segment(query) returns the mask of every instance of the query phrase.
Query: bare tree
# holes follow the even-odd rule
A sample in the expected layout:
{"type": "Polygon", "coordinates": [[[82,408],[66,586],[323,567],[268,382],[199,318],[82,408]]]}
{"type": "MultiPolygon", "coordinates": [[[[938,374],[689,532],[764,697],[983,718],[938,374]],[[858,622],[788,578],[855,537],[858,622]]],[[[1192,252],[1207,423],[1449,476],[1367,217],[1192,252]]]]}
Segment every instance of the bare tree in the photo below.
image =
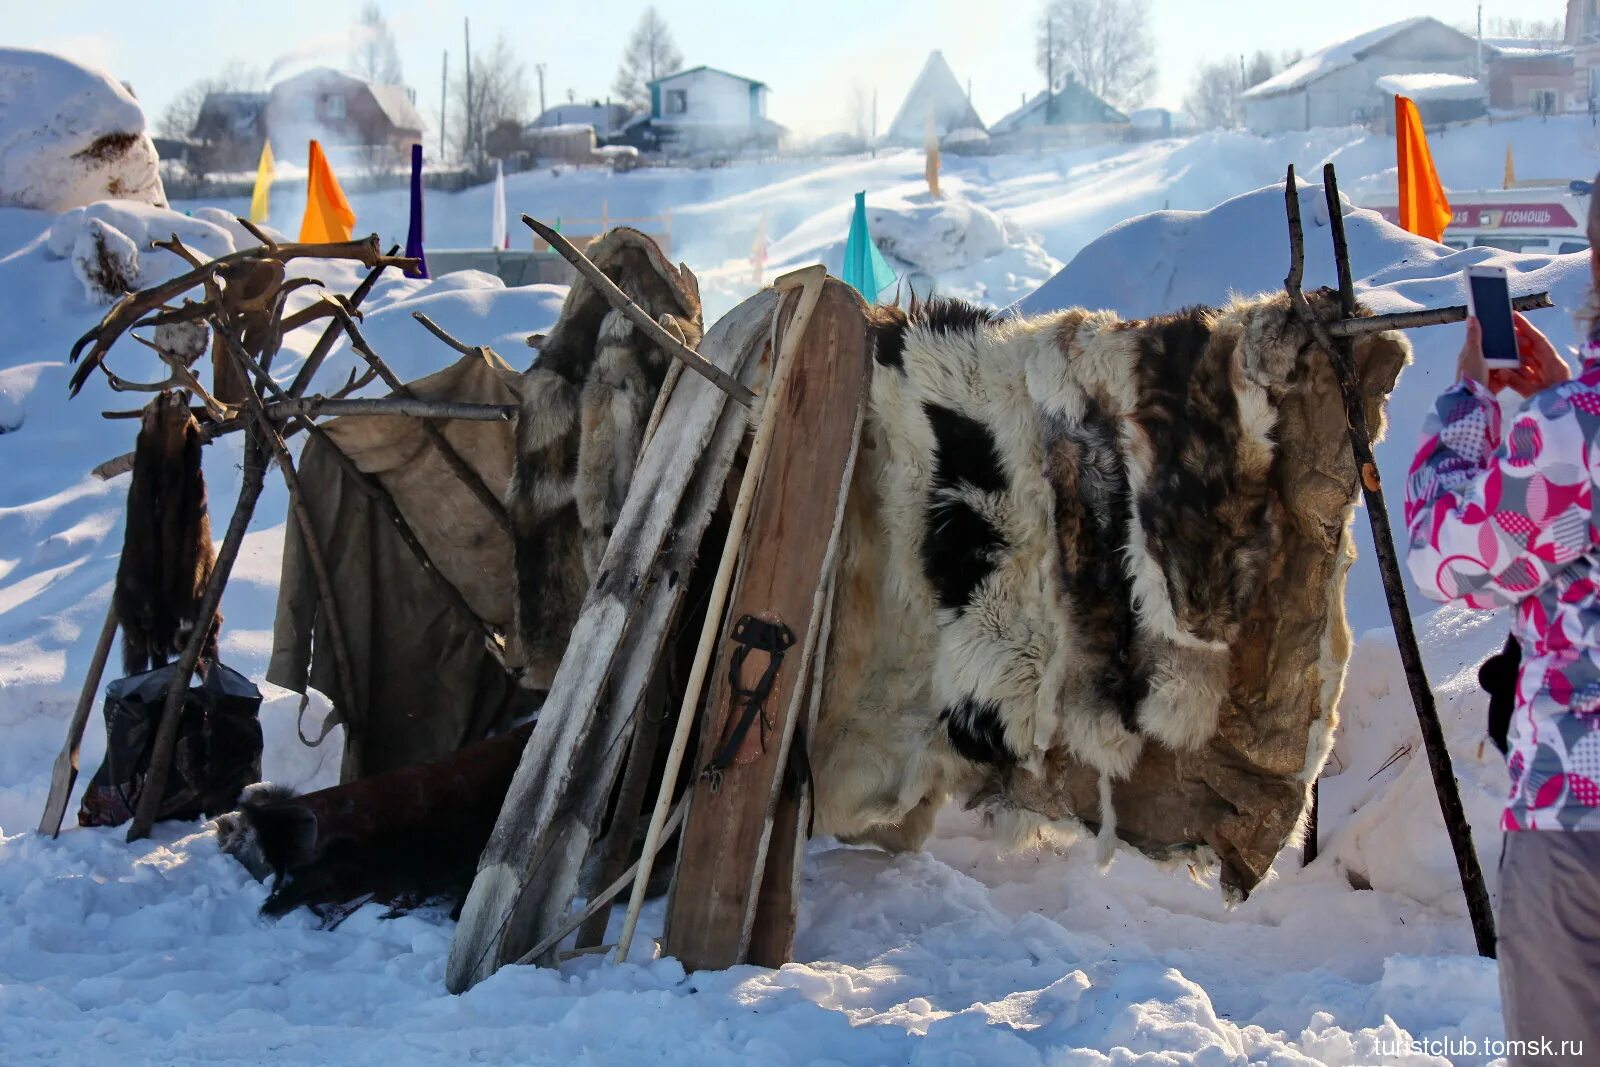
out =
{"type": "Polygon", "coordinates": [[[1202,62],[1196,71],[1189,92],[1185,98],[1185,109],[1197,127],[1205,129],[1242,127],[1244,121],[1243,92],[1249,88],[1265,81],[1299,60],[1302,56],[1298,51],[1276,55],[1259,49],[1252,56],[1202,62]]]}
{"type": "MultiPolygon", "coordinates": [[[[220,143],[227,131],[223,128],[201,128],[200,119],[205,100],[213,94],[257,92],[265,84],[260,70],[233,61],[225,67],[223,74],[194,82],[178,93],[163,112],[156,124],[156,130],[163,137],[190,143],[182,162],[183,177],[192,182],[202,183],[208,174],[240,161],[225,158],[226,146],[220,143]]],[[[251,145],[250,151],[259,147],[251,145]]]]}
{"type": "MultiPolygon", "coordinates": [[[[1551,45],[1559,44],[1565,36],[1565,24],[1563,18],[1555,17],[1545,19],[1510,16],[1495,16],[1484,19],[1483,31],[1486,37],[1508,38],[1536,41],[1551,45]]],[[[1458,28],[1469,35],[1476,35],[1477,27],[1475,22],[1458,23],[1458,28]]]]}
{"type": "Polygon", "coordinates": [[[487,50],[481,53],[473,51],[469,98],[467,72],[461,71],[452,80],[449,92],[450,104],[449,134],[455,156],[475,166],[482,164],[486,157],[485,140],[489,132],[509,122],[520,126],[526,122],[530,93],[526,67],[517,57],[505,35],[501,33],[487,50]]]}
{"type": "Polygon", "coordinates": [[[1046,0],[1038,29],[1038,62],[1040,70],[1055,78],[1057,88],[1069,74],[1095,94],[1120,109],[1135,107],[1146,99],[1155,84],[1156,74],[1153,39],[1149,27],[1149,0],[1046,0]]]}
{"type": "Polygon", "coordinates": [[[683,59],[664,20],[653,5],[646,9],[628,41],[613,86],[613,94],[638,111],[647,108],[650,102],[648,83],[682,68],[683,59]]]}
{"type": "Polygon", "coordinates": [[[1199,129],[1235,128],[1242,123],[1241,92],[1241,63],[1237,60],[1203,61],[1197,69],[1184,103],[1185,110],[1199,129]]]}
{"type": "Polygon", "coordinates": [[[872,105],[870,92],[863,83],[858,81],[851,84],[847,105],[847,116],[850,134],[864,142],[871,136],[871,113],[872,105]]]}
{"type": "Polygon", "coordinates": [[[363,7],[357,20],[350,57],[352,71],[371,83],[383,85],[397,85],[402,83],[402,71],[395,38],[377,2],[368,2],[363,7]]]}

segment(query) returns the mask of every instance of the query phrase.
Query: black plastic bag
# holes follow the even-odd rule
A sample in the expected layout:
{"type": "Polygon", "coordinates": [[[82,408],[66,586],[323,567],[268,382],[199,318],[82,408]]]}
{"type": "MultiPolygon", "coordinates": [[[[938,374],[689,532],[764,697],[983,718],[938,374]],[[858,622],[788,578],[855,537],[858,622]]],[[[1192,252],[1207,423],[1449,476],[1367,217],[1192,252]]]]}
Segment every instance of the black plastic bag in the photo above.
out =
{"type": "MultiPolygon", "coordinates": [[[[219,663],[210,666],[203,679],[191,684],[181,715],[174,759],[156,819],[192,820],[232,810],[243,787],[260,780],[263,743],[259,717],[262,694],[248,678],[219,663]]],[[[177,668],[175,663],[151,671],[117,680],[108,685],[104,707],[107,742],[106,757],[85,790],[78,817],[81,826],[114,826],[130,820],[140,800],[166,695],[177,668]]]]}

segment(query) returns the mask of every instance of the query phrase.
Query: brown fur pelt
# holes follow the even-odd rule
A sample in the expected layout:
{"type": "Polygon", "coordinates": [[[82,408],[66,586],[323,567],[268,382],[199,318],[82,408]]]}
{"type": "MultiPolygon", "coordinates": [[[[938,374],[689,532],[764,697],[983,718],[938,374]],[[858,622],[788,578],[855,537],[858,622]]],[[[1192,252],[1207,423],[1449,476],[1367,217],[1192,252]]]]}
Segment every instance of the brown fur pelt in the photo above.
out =
{"type": "MultiPolygon", "coordinates": [[[[596,287],[579,276],[573,283],[558,320],[542,343],[540,358],[522,378],[515,467],[507,501],[515,533],[514,562],[517,585],[510,659],[521,667],[525,686],[545,690],[560,660],[583,598],[594,577],[627,491],[648,420],[671,358],[607,303],[596,287]]],[[[697,281],[685,266],[671,266],[651,239],[630,228],[611,230],[588,249],[588,256],[637,304],[654,317],[671,316],[690,346],[698,345],[703,329],[697,281]]]]}
{"type": "MultiPolygon", "coordinates": [[[[186,392],[163,392],[145,408],[137,441],[132,476],[128,494],[124,542],[115,582],[113,606],[123,633],[123,667],[128,676],[158,667],[179,656],[199,622],[196,617],[204,589],[215,562],[201,459],[202,444],[199,425],[192,415],[186,392]]],[[[202,624],[208,629],[201,655],[206,662],[216,659],[220,612],[202,624]]]]}
{"type": "MultiPolygon", "coordinates": [[[[833,637],[814,751],[818,831],[901,849],[919,846],[948,796],[985,811],[1003,836],[1026,842],[1053,825],[1098,831],[1107,856],[1119,830],[1113,793],[1151,750],[1199,759],[1226,715],[1238,735],[1292,733],[1272,768],[1255,768],[1235,801],[1244,808],[1266,796],[1284,814],[1264,848],[1274,853],[1289,836],[1330,742],[1347,653],[1341,585],[1349,557],[1347,522],[1357,489],[1352,472],[1309,508],[1295,508],[1327,472],[1300,470],[1280,453],[1280,413],[1312,403],[1341,412],[1337,389],[1306,393],[1310,363],[1323,360],[1279,295],[1133,322],[1079,309],[1031,318],[1003,319],[970,304],[942,301],[882,313],[869,417],[846,518],[833,637]],[[1305,619],[1262,603],[1262,592],[1291,543],[1316,580],[1305,619]],[[1291,665],[1312,682],[1298,701],[1245,700],[1236,682],[1241,654],[1262,678],[1291,665]],[[1064,761],[1081,769],[1070,801],[1037,802],[1064,761]],[[1274,651],[1260,662],[1245,646],[1274,651]]],[[[1165,856],[1180,841],[1192,857],[1221,838],[1167,810],[1169,825],[1124,836],[1165,856]]],[[[1409,349],[1397,335],[1363,340],[1361,362],[1377,369],[1385,395],[1409,349]]],[[[1242,896],[1265,874],[1255,854],[1228,871],[1225,886],[1242,896]]]]}

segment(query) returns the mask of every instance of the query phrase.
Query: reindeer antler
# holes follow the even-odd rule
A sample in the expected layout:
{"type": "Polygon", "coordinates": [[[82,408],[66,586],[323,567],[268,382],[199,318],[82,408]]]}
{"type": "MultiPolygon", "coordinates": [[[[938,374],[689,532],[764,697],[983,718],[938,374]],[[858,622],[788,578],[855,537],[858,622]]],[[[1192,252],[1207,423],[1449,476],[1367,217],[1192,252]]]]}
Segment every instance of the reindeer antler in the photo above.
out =
{"type": "MultiPolygon", "coordinates": [[[[171,303],[195,288],[209,287],[219,273],[227,280],[256,273],[248,265],[271,265],[266,276],[277,279],[277,284],[265,287],[258,297],[266,302],[262,310],[271,309],[283,286],[313,284],[309,278],[283,282],[281,270],[292,259],[349,260],[369,267],[392,266],[404,271],[416,267],[417,260],[382,253],[376,233],[361,240],[324,244],[286,243],[244,249],[204,263],[175,236],[156,245],[190,262],[194,269],[167,281],[119,299],[97,324],[73,345],[68,362],[77,363],[83,358],[70,380],[70,394],[75,396],[117,339],[154,312],[152,324],[207,318],[215,309],[213,292],[205,302],[186,301],[183,307],[172,309],[171,303]]],[[[281,320],[287,330],[321,316],[307,308],[281,320]]]]}

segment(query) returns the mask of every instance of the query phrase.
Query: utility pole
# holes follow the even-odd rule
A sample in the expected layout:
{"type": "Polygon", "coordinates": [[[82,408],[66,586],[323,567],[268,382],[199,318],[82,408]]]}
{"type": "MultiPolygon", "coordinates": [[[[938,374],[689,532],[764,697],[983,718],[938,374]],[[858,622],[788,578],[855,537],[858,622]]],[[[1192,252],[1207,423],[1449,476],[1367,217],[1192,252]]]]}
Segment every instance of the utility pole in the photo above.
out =
{"type": "Polygon", "coordinates": [[[1477,5],[1477,50],[1476,73],[1480,78],[1483,73],[1483,6],[1481,2],[1477,5]]]}
{"type": "Polygon", "coordinates": [[[1047,46],[1046,51],[1047,73],[1047,83],[1045,107],[1045,126],[1053,126],[1055,85],[1054,70],[1053,18],[1047,18],[1047,46]]]}
{"type": "Polygon", "coordinates": [[[541,62],[534,65],[538,76],[540,114],[542,115],[546,110],[545,87],[545,79],[546,63],[541,62]]]}
{"type": "Polygon", "coordinates": [[[470,20],[464,17],[465,83],[464,111],[466,127],[465,132],[466,137],[463,156],[468,158],[470,166],[476,164],[474,157],[476,145],[474,125],[474,101],[472,89],[472,73],[470,53],[470,20]]]}
{"type": "Polygon", "coordinates": [[[441,164],[446,158],[446,133],[448,117],[447,101],[448,85],[448,50],[443,53],[441,80],[440,129],[439,134],[440,138],[439,157],[441,164]]]}

